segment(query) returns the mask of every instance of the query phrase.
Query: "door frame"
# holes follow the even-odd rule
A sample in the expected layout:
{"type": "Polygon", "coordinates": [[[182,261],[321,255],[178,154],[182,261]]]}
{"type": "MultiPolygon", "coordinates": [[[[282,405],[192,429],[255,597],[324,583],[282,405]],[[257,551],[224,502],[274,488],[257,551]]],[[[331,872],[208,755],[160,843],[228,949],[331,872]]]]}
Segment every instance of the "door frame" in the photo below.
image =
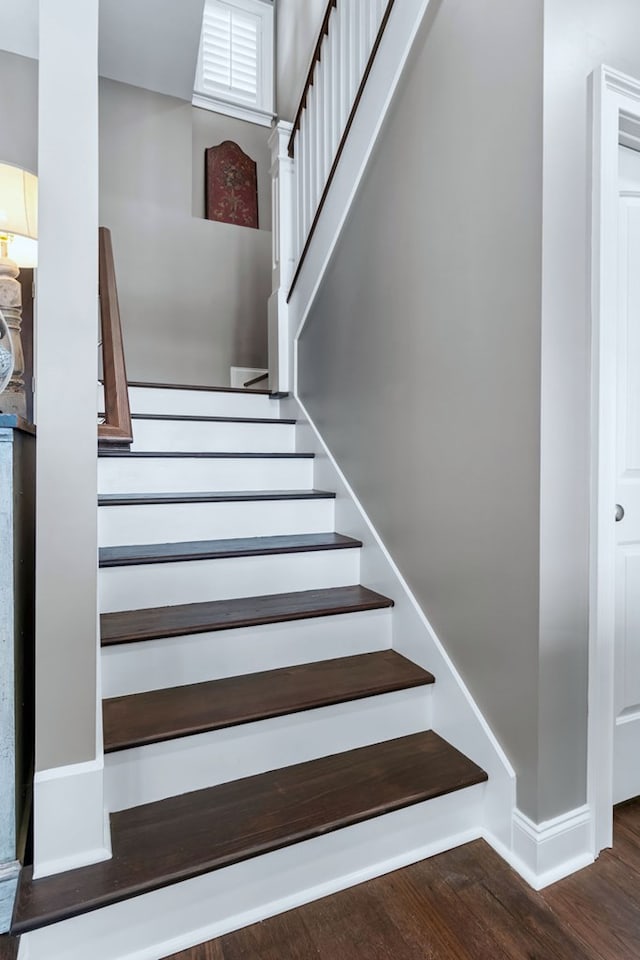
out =
{"type": "Polygon", "coordinates": [[[613,800],[615,599],[615,571],[616,537],[614,517],[616,498],[616,382],[619,269],[619,133],[621,115],[640,120],[640,81],[602,65],[591,76],[592,134],[591,201],[591,454],[589,666],[588,713],[588,802],[593,814],[593,855],[612,844],[613,800]]]}

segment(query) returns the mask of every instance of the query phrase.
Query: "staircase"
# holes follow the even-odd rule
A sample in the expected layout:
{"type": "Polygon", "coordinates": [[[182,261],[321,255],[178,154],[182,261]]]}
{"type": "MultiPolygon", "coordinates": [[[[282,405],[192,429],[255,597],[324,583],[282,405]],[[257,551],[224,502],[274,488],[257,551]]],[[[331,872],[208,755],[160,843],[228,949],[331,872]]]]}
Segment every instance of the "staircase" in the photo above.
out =
{"type": "Polygon", "coordinates": [[[334,531],[335,494],[314,488],[314,455],[296,450],[296,420],[280,417],[281,401],[259,391],[134,384],[129,387],[134,437],[131,450],[102,451],[99,464],[100,589],[105,787],[113,854],[111,860],[34,881],[28,868],[22,874],[11,932],[25,935],[29,960],[158,958],[226,930],[418,858],[443,839],[477,826],[477,793],[487,778],[484,771],[429,728],[433,676],[392,649],[393,601],[360,583],[361,541],[334,531]]]}

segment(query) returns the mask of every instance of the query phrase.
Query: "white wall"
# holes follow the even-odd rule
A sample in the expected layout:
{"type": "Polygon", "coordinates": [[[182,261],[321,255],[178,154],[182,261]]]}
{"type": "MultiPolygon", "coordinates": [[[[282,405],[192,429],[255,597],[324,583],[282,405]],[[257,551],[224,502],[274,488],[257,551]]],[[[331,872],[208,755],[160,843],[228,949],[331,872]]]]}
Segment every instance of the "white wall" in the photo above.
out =
{"type": "Polygon", "coordinates": [[[326,8],[326,0],[277,0],[276,9],[276,29],[277,33],[276,54],[277,71],[276,76],[276,110],[281,119],[292,121],[298,106],[312,55],[326,8]]]}
{"type": "MultiPolygon", "coordinates": [[[[193,170],[199,159],[193,155],[193,144],[227,139],[239,132],[238,121],[230,121],[228,125],[183,101],[104,79],[100,83],[100,223],[111,228],[129,379],[228,385],[230,365],[261,367],[266,366],[267,301],[271,284],[271,233],[193,217],[193,170]]],[[[251,150],[257,150],[265,223],[270,215],[264,187],[267,155],[252,127],[242,136],[251,150]]],[[[266,142],[267,130],[259,129],[266,142]]]]}

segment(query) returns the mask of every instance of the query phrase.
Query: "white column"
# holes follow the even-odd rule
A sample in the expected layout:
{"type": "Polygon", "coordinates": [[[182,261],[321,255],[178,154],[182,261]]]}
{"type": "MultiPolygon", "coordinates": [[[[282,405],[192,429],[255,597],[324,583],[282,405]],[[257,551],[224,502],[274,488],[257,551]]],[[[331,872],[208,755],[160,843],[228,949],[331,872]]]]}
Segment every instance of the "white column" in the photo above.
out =
{"type": "Polygon", "coordinates": [[[288,145],[293,125],[281,120],[273,129],[269,140],[272,156],[271,172],[273,188],[273,237],[272,292],[269,302],[268,317],[268,337],[270,388],[275,392],[288,392],[293,388],[292,371],[292,355],[290,339],[287,297],[293,274],[294,265],[295,195],[294,160],[288,155],[288,145]]]}
{"type": "Polygon", "coordinates": [[[38,876],[106,858],[102,790],[102,745],[98,745],[97,632],[97,492],[96,427],[98,237],[98,0],[39,0],[39,246],[36,385],[37,398],[36,637],[36,700],[35,869],[38,876]]]}

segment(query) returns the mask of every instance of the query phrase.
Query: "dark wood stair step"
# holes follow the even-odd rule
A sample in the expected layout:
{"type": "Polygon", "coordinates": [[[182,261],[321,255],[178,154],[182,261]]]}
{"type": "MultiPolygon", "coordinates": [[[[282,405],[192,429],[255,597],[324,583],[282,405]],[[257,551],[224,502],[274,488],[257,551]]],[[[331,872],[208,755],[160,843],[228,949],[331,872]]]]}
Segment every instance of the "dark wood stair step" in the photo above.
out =
{"type": "Polygon", "coordinates": [[[433,675],[391,650],[376,652],[286,667],[267,671],[107,699],[103,703],[104,748],[107,753],[216,730],[434,683],[433,675]]]}
{"type": "Polygon", "coordinates": [[[315,454],[307,452],[222,452],[200,451],[131,451],[127,449],[118,449],[100,448],[97,456],[101,458],[125,457],[135,459],[155,459],[159,458],[170,459],[290,459],[296,460],[303,459],[313,459],[315,454]]]}
{"type": "Polygon", "coordinates": [[[335,492],[327,492],[313,489],[303,490],[235,491],[166,493],[130,493],[126,494],[116,493],[99,495],[98,502],[99,506],[117,506],[162,504],[237,502],[263,502],[287,500],[308,500],[335,499],[335,492]]]}
{"type": "Polygon", "coordinates": [[[130,415],[132,420],[173,421],[193,422],[218,423],[255,424],[276,425],[296,425],[296,419],[274,418],[238,417],[209,416],[176,414],[160,414],[138,413],[130,415]]]}
{"type": "Polygon", "coordinates": [[[128,381],[128,387],[133,387],[151,389],[162,389],[189,390],[207,392],[212,392],[231,393],[245,395],[266,395],[271,396],[271,391],[267,389],[252,390],[244,388],[218,386],[194,385],[167,383],[128,381]]]}
{"type": "Polygon", "coordinates": [[[109,567],[158,563],[245,557],[356,548],[360,548],[363,542],[335,533],[277,536],[195,541],[184,542],[103,547],[99,551],[99,565],[104,568],[109,567]]]}
{"type": "Polygon", "coordinates": [[[180,636],[320,617],[361,612],[392,607],[393,600],[359,585],[320,589],[287,593],[150,608],[102,614],[100,619],[102,646],[180,636]]]}
{"type": "Polygon", "coordinates": [[[19,934],[160,888],[485,781],[487,773],[432,731],[368,746],[111,814],[113,859],[54,876],[33,880],[31,867],[22,870],[11,932],[19,934]]]}

